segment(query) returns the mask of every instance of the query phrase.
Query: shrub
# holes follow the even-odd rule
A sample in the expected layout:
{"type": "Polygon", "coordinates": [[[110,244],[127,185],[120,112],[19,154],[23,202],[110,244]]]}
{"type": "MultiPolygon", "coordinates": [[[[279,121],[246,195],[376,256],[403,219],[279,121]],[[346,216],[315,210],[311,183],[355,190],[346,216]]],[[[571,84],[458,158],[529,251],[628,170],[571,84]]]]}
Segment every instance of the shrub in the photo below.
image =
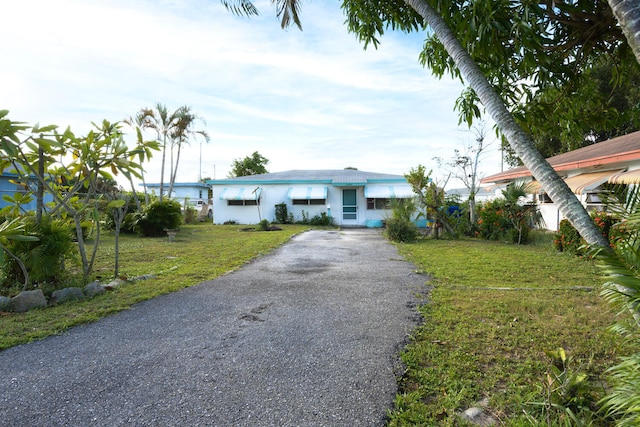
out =
{"type": "MultiPolygon", "coordinates": [[[[586,245],[586,241],[580,236],[578,232],[567,219],[563,219],[560,223],[558,232],[555,234],[554,245],[558,251],[571,253],[580,256],[584,255],[585,251],[582,247],[586,245]]],[[[625,228],[623,223],[618,224],[618,218],[605,212],[598,212],[592,211],[591,216],[597,226],[614,248],[617,243],[625,238],[625,228]]]]}
{"type": "Polygon", "coordinates": [[[258,226],[258,230],[261,231],[268,231],[270,227],[270,224],[268,220],[264,219],[263,219],[259,222],[258,226]]]}
{"type": "Polygon", "coordinates": [[[395,217],[387,219],[385,233],[389,239],[395,242],[414,242],[417,236],[417,226],[413,222],[403,219],[395,217]]]}
{"type": "Polygon", "coordinates": [[[560,221],[558,232],[555,234],[554,245],[558,251],[571,253],[577,255],[582,255],[584,252],[580,249],[584,242],[578,232],[566,218],[560,221]]]}
{"type": "Polygon", "coordinates": [[[151,203],[146,207],[143,213],[137,220],[134,227],[137,233],[143,236],[165,236],[165,229],[174,229],[179,227],[182,223],[181,205],[176,201],[172,200],[164,200],[151,203]]]}
{"type": "Polygon", "coordinates": [[[333,225],[333,217],[328,216],[326,212],[322,212],[318,215],[316,215],[309,220],[309,224],[311,225],[322,226],[328,226],[333,225]]]}
{"type": "Polygon", "coordinates": [[[275,204],[275,217],[276,223],[283,224],[291,223],[292,221],[291,216],[288,212],[288,209],[286,204],[285,203],[275,204]]]}
{"type": "Polygon", "coordinates": [[[198,212],[195,208],[191,207],[187,207],[184,211],[184,223],[187,224],[194,224],[198,222],[198,212]]]}
{"type": "Polygon", "coordinates": [[[507,230],[512,228],[511,224],[504,214],[504,201],[500,199],[497,199],[483,204],[478,213],[478,227],[479,237],[489,240],[502,241],[507,240],[507,230]]]}
{"type": "MultiPolygon", "coordinates": [[[[13,254],[21,259],[26,267],[32,281],[36,283],[43,283],[47,282],[56,285],[63,281],[65,270],[64,259],[74,256],[75,247],[73,240],[73,231],[69,222],[61,219],[53,219],[45,214],[40,223],[36,223],[35,217],[29,216],[25,218],[25,233],[38,237],[39,241],[31,241],[9,240],[6,248],[13,254]]],[[[16,282],[24,282],[24,276],[17,262],[9,257],[5,257],[5,261],[2,267],[6,282],[4,287],[10,287],[16,282]]]]}

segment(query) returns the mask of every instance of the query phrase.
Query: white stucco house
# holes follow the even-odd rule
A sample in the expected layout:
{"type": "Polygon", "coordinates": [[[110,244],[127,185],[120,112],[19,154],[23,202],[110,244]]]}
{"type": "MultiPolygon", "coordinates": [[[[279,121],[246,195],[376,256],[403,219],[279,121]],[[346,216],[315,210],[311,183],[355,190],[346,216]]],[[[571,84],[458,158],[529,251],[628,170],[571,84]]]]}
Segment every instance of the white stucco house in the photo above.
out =
{"type": "Polygon", "coordinates": [[[255,224],[264,219],[275,221],[275,205],[286,203],[288,213],[293,214],[295,222],[301,220],[304,212],[309,219],[323,212],[332,217],[336,225],[345,226],[358,226],[381,227],[384,219],[388,216],[387,202],[392,198],[413,198],[414,194],[404,176],[345,169],[343,170],[295,170],[216,180],[207,181],[213,191],[213,201],[214,223],[219,224],[233,221],[240,224],[255,224]]]}
{"type": "MultiPolygon", "coordinates": [[[[560,175],[588,210],[604,210],[601,194],[610,190],[612,185],[637,185],[640,181],[640,131],[587,146],[546,159],[550,164],[560,175]]],[[[487,184],[491,183],[506,185],[512,182],[524,182],[529,183],[528,189],[533,193],[533,199],[538,205],[544,219],[546,228],[554,231],[558,229],[560,221],[564,218],[558,207],[547,194],[544,189],[527,168],[523,166],[483,178],[480,183],[487,184]]]]}

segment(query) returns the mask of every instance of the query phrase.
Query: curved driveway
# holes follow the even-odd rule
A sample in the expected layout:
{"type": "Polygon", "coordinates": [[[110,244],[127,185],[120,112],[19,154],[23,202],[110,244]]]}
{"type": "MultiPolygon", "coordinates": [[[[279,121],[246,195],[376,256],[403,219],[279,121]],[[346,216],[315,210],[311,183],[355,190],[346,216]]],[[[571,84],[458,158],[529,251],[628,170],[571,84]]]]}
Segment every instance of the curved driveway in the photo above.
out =
{"type": "Polygon", "coordinates": [[[415,309],[416,295],[425,291],[425,280],[410,263],[403,260],[377,230],[357,229],[336,231],[309,231],[297,236],[272,253],[251,262],[238,271],[187,289],[138,304],[132,309],[53,337],[0,352],[0,426],[383,426],[396,391],[396,375],[399,369],[398,353],[420,319],[415,309]]]}

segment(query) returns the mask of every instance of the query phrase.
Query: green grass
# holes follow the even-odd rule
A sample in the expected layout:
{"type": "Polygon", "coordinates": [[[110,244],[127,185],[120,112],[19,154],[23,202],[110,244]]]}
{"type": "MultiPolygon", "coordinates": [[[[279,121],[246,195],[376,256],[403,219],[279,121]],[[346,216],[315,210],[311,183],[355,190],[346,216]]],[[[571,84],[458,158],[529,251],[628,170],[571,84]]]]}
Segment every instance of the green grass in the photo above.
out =
{"type": "Polygon", "coordinates": [[[390,426],[423,425],[443,426],[464,425],[455,414],[486,397],[490,402],[490,410],[503,426],[546,425],[540,407],[531,402],[545,403],[544,386],[551,361],[544,352],[562,347],[573,360],[570,368],[589,374],[589,381],[601,395],[604,370],[614,364],[617,357],[630,350],[619,338],[607,330],[615,321],[613,310],[598,296],[600,280],[591,262],[554,251],[550,244],[523,246],[475,240],[424,240],[413,244],[399,244],[399,251],[425,273],[433,276],[429,301],[421,309],[425,322],[415,333],[412,342],[402,354],[408,371],[400,383],[401,390],[396,399],[396,407],[391,416],[390,426]]]}
{"type": "MultiPolygon", "coordinates": [[[[173,243],[166,238],[144,238],[128,235],[120,236],[120,276],[130,279],[154,273],[154,278],[129,282],[114,291],[89,300],[68,303],[44,309],[33,310],[26,313],[3,313],[0,317],[0,350],[13,346],[59,333],[70,327],[97,320],[110,314],[130,308],[133,304],[209,280],[236,269],[257,256],[267,253],[290,239],[293,235],[306,230],[309,226],[291,225],[281,226],[284,230],[265,232],[240,232],[240,226],[219,226],[208,223],[182,226],[173,243]]],[[[108,234],[102,236],[94,269],[95,275],[103,283],[110,281],[114,276],[114,237],[108,234]]]]}

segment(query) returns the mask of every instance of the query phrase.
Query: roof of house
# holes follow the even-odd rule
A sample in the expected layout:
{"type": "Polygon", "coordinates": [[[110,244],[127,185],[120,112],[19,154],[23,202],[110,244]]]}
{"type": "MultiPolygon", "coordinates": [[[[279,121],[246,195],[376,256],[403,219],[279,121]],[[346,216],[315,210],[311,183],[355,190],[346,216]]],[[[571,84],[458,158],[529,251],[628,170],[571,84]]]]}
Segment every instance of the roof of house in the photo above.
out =
{"type": "Polygon", "coordinates": [[[331,184],[335,186],[352,186],[379,183],[406,183],[405,176],[399,175],[369,172],[350,169],[340,169],[338,170],[294,170],[239,177],[216,180],[210,180],[206,182],[211,185],[250,184],[293,184],[320,183],[331,184]]]}
{"type": "MultiPolygon", "coordinates": [[[[594,169],[609,165],[613,166],[636,160],[640,160],[640,131],[636,132],[591,145],[552,157],[546,159],[557,172],[581,169],[594,169]]],[[[524,177],[531,176],[531,173],[524,165],[504,172],[485,177],[480,181],[484,183],[495,182],[502,182],[524,177]]]]}
{"type": "MultiPolygon", "coordinates": [[[[202,182],[189,182],[181,183],[175,182],[173,186],[176,187],[194,187],[209,188],[209,184],[202,182]]],[[[139,186],[154,187],[158,187],[161,185],[158,183],[140,183],[139,186]]],[[[169,184],[170,183],[166,182],[162,185],[168,189],[169,188],[169,184]]]]}

